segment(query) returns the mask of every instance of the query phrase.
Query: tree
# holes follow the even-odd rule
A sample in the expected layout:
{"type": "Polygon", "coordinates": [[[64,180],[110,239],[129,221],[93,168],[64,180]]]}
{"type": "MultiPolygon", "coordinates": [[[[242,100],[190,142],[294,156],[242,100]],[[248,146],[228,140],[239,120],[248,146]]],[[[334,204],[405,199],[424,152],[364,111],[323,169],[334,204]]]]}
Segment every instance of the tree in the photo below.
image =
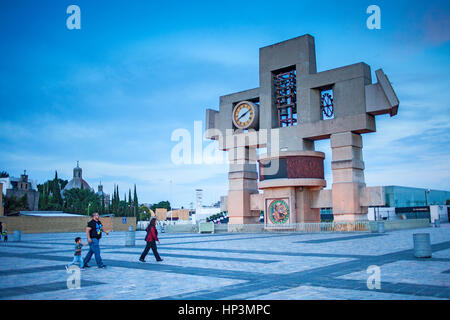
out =
{"type": "Polygon", "coordinates": [[[5,171],[1,171],[0,174],[0,178],[5,178],[9,177],[9,173],[5,171]]]}
{"type": "Polygon", "coordinates": [[[4,201],[4,205],[5,213],[8,215],[16,214],[20,212],[21,211],[29,210],[28,203],[27,195],[26,192],[23,196],[18,199],[14,196],[8,197],[5,196],[4,201]]]}
{"type": "Polygon", "coordinates": [[[61,194],[61,190],[67,185],[68,181],[60,179],[58,177],[57,171],[55,171],[55,176],[53,180],[49,180],[44,183],[37,186],[39,194],[39,210],[63,210],[64,204],[61,194]]]}
{"type": "Polygon", "coordinates": [[[171,209],[170,202],[168,201],[161,201],[158,203],[154,204],[149,208],[154,211],[157,209],[155,208],[164,208],[168,210],[166,211],[170,211],[171,209]]]}
{"type": "Polygon", "coordinates": [[[61,192],[60,183],[59,183],[57,171],[55,171],[55,177],[51,184],[53,196],[53,202],[58,208],[62,208],[63,204],[63,200],[61,194],[61,192]]]}
{"type": "Polygon", "coordinates": [[[93,212],[99,212],[101,207],[100,196],[94,192],[88,189],[81,189],[73,188],[75,189],[65,190],[64,193],[64,210],[67,212],[76,213],[86,215],[93,212]]]}
{"type": "Polygon", "coordinates": [[[136,215],[138,212],[139,207],[137,193],[136,188],[136,184],[134,184],[134,193],[133,204],[134,214],[136,215]]]}
{"type": "Polygon", "coordinates": [[[139,210],[138,217],[140,221],[145,220],[150,220],[151,214],[150,215],[150,210],[147,206],[143,205],[142,204],[139,208],[139,210]]]}
{"type": "Polygon", "coordinates": [[[128,204],[128,216],[133,216],[133,211],[134,211],[132,207],[132,202],[131,189],[129,189],[128,204]]]}
{"type": "Polygon", "coordinates": [[[101,199],[101,206],[100,213],[103,214],[106,212],[105,202],[105,198],[103,193],[102,192],[101,199]]]}

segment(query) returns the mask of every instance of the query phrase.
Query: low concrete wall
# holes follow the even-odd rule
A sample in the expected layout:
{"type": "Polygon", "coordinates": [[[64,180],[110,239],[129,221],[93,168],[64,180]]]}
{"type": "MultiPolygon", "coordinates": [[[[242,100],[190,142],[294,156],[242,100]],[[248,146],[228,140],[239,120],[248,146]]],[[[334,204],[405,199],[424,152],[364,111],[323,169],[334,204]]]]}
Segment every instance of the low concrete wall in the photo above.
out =
{"type": "Polygon", "coordinates": [[[170,233],[198,233],[198,225],[194,224],[175,224],[171,225],[166,225],[165,228],[165,232],[170,233]]]}
{"type": "Polygon", "coordinates": [[[217,233],[224,233],[228,232],[228,224],[215,224],[214,227],[214,232],[217,233]]]}
{"type": "MultiPolygon", "coordinates": [[[[45,217],[23,216],[4,217],[0,217],[0,220],[3,224],[3,229],[7,229],[10,235],[15,230],[19,230],[23,233],[48,233],[71,232],[85,232],[87,223],[91,218],[87,216],[85,217],[45,217]]],[[[123,222],[122,217],[115,217],[113,218],[100,218],[100,220],[104,222],[105,229],[109,229],[110,226],[113,231],[127,231],[130,225],[135,229],[136,225],[136,217],[127,217],[125,225],[123,222]]]]}
{"type": "Polygon", "coordinates": [[[228,232],[234,232],[251,233],[255,233],[264,232],[264,224],[228,224],[228,232]]]}
{"type": "MultiPolygon", "coordinates": [[[[405,220],[383,220],[385,229],[385,231],[399,230],[406,229],[420,228],[429,227],[430,223],[429,219],[409,219],[405,220]]],[[[382,221],[370,221],[370,228],[371,232],[377,232],[378,228],[377,223],[382,221]]]]}

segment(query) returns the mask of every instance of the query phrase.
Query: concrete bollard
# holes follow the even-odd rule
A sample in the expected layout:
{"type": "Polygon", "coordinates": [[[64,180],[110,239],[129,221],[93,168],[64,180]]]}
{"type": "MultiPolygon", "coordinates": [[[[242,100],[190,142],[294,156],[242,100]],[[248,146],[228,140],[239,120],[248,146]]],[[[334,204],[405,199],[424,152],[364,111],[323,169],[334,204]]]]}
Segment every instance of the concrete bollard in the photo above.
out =
{"type": "Polygon", "coordinates": [[[126,234],[125,242],[125,246],[126,246],[130,247],[135,246],[135,231],[133,231],[133,227],[131,226],[129,226],[129,230],[126,234]]]}
{"type": "Polygon", "coordinates": [[[11,239],[12,242],[20,242],[21,240],[21,231],[19,230],[14,230],[11,239]]]}
{"type": "Polygon", "coordinates": [[[414,256],[418,258],[431,258],[432,254],[430,238],[430,234],[428,233],[415,233],[417,234],[413,234],[414,250],[414,256]]]}
{"type": "Polygon", "coordinates": [[[434,224],[436,228],[439,228],[440,226],[440,219],[435,219],[434,224]]]}
{"type": "Polygon", "coordinates": [[[384,222],[380,222],[380,220],[377,224],[377,229],[378,233],[385,233],[385,227],[384,222]]]}

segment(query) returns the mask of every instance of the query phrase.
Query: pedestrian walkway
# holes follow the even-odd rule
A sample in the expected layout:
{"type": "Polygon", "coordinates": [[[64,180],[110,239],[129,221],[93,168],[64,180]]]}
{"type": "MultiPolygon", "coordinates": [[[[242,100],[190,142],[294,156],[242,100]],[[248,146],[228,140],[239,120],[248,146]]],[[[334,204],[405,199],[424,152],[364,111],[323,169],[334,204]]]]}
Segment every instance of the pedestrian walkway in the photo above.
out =
{"type": "MultiPolygon", "coordinates": [[[[20,242],[0,243],[0,299],[181,299],[186,300],[257,299],[281,300],[300,299],[450,299],[450,225],[442,225],[442,227],[396,231],[379,234],[355,233],[327,233],[315,234],[283,233],[159,234],[161,243],[157,248],[164,261],[157,263],[152,255],[148,255],[146,264],[137,261],[145,245],[145,232],[136,232],[136,247],[125,247],[125,232],[113,232],[101,239],[102,257],[108,268],[99,270],[91,260],[89,268],[80,272],[80,289],[68,289],[68,283],[74,275],[67,272],[64,266],[73,259],[73,239],[80,235],[86,243],[85,235],[72,233],[46,234],[23,234],[20,242]],[[430,232],[433,254],[432,259],[416,259],[413,254],[413,233],[430,232]],[[368,285],[368,278],[373,274],[367,271],[370,266],[380,267],[380,289],[368,285]]],[[[88,251],[84,247],[83,258],[88,251]]]]}

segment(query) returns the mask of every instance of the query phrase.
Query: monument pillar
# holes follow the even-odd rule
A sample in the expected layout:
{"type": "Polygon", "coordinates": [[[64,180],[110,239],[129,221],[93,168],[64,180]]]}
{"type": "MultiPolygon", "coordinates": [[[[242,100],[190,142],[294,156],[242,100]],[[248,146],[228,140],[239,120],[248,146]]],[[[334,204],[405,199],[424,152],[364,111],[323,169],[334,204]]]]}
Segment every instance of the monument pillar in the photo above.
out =
{"type": "Polygon", "coordinates": [[[258,186],[257,182],[258,178],[256,163],[256,148],[244,146],[239,146],[228,149],[229,165],[229,174],[228,172],[229,186],[227,203],[228,215],[230,224],[246,224],[259,223],[259,211],[252,211],[250,208],[250,198],[251,194],[258,193],[258,186]]]}
{"type": "Polygon", "coordinates": [[[331,164],[333,176],[332,193],[332,199],[334,220],[338,222],[341,221],[350,221],[367,220],[367,207],[361,206],[360,196],[363,188],[365,188],[364,169],[364,164],[362,156],[362,139],[361,135],[350,132],[331,134],[332,163],[331,164]]]}

